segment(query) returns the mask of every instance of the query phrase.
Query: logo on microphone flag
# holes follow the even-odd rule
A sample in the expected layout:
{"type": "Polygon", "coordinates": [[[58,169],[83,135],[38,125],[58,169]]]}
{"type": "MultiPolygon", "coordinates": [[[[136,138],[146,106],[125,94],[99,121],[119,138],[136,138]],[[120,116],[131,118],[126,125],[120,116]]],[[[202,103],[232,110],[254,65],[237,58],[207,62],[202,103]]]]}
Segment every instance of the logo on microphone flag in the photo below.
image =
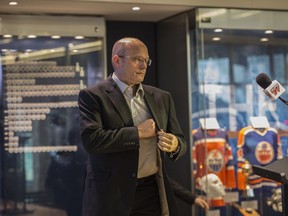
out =
{"type": "Polygon", "coordinates": [[[274,101],[280,97],[285,91],[284,87],[275,80],[264,90],[264,91],[267,96],[273,101],[274,101]]]}

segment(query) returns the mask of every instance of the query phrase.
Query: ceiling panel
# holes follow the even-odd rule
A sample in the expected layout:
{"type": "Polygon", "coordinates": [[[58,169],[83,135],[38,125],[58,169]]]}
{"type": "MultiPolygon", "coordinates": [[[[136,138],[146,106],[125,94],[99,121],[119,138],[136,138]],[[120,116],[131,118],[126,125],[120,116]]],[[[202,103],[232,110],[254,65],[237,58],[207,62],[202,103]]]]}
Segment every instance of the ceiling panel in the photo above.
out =
{"type": "Polygon", "coordinates": [[[102,16],[107,20],[136,21],[152,21],[156,22],[179,13],[186,11],[199,6],[210,7],[246,8],[265,9],[288,10],[288,1],[284,0],[241,0],[243,1],[235,0],[156,0],[81,0],[18,0],[19,4],[16,6],[8,6],[8,0],[0,0],[0,13],[27,14],[56,14],[79,15],[97,15],[102,16]],[[141,10],[136,12],[131,10],[131,6],[140,6],[141,10]]]}

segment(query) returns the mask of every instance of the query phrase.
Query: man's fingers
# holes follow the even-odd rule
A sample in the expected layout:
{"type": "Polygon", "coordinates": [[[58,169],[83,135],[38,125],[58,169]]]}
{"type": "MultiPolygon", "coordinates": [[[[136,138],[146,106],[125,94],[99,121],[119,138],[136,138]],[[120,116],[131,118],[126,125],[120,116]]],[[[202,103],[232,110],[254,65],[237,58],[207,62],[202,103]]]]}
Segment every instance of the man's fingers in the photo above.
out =
{"type": "Polygon", "coordinates": [[[157,145],[158,145],[159,149],[166,152],[171,152],[171,145],[168,145],[161,141],[159,141],[157,145]]]}

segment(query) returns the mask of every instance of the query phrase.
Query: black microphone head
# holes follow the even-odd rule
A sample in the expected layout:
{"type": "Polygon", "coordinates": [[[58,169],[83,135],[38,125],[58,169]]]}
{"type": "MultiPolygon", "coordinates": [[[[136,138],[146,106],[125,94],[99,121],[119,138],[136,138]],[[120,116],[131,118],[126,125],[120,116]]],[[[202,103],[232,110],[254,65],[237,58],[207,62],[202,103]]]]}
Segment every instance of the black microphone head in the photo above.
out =
{"type": "Polygon", "coordinates": [[[257,75],[256,80],[256,81],[258,84],[260,86],[264,89],[266,89],[272,82],[270,78],[267,74],[263,73],[261,73],[257,75]]]}

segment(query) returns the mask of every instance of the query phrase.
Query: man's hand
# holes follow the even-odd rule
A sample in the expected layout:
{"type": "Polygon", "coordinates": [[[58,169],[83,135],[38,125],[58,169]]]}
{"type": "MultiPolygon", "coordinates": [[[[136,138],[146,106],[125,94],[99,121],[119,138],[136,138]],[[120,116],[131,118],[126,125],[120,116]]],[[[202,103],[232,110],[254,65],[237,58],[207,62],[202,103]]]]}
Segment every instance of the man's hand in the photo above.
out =
{"type": "Polygon", "coordinates": [[[157,133],[158,135],[158,141],[157,146],[158,144],[159,149],[165,152],[173,152],[177,150],[178,146],[179,145],[178,140],[176,136],[170,133],[165,133],[162,129],[157,133]]]}
{"type": "Polygon", "coordinates": [[[147,119],[147,120],[143,122],[137,126],[139,135],[140,140],[142,138],[148,138],[156,136],[156,128],[155,123],[153,119],[147,119]]]}
{"type": "Polygon", "coordinates": [[[201,207],[202,208],[206,209],[207,211],[209,208],[209,206],[206,200],[203,198],[199,196],[199,198],[198,196],[195,200],[195,204],[201,207]]]}

